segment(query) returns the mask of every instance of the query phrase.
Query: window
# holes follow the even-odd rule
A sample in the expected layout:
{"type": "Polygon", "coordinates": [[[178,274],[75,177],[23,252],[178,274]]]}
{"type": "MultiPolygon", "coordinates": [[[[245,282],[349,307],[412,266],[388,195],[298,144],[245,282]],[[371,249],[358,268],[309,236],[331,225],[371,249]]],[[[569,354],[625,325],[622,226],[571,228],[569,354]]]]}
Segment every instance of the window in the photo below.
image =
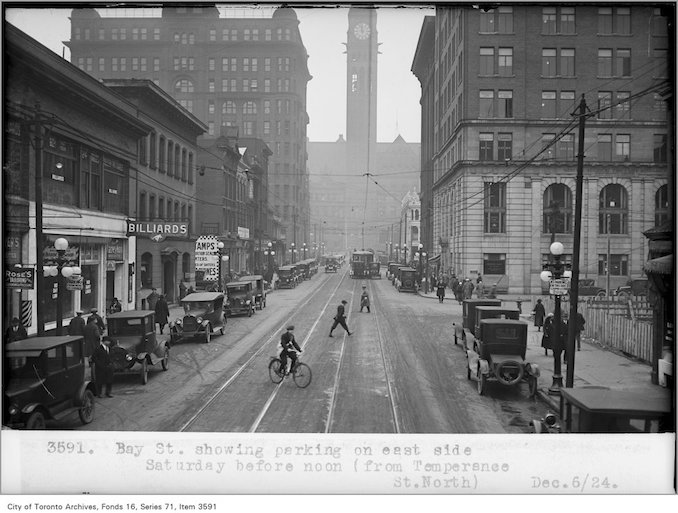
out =
{"type": "Polygon", "coordinates": [[[175,93],[190,93],[194,92],[194,87],[192,81],[188,79],[179,79],[175,84],[175,93]]]}
{"type": "Polygon", "coordinates": [[[598,34],[604,35],[613,34],[612,21],[612,8],[598,8],[598,34]]]}
{"type": "Polygon", "coordinates": [[[630,8],[626,7],[612,8],[607,7],[598,9],[598,35],[609,35],[613,34],[624,35],[631,35],[631,17],[630,8]]]}
{"type": "Polygon", "coordinates": [[[497,11],[497,32],[503,34],[508,34],[513,33],[513,7],[499,7],[497,11]]]}
{"type": "Polygon", "coordinates": [[[236,113],[236,106],[235,102],[228,100],[223,103],[222,108],[222,114],[233,115],[237,114],[236,113]]]}
{"type": "Polygon", "coordinates": [[[501,76],[513,76],[513,48],[498,48],[498,74],[501,76]]]}
{"type": "Polygon", "coordinates": [[[484,182],[484,233],[506,233],[506,224],[505,220],[506,214],[506,183],[500,183],[484,182]]]}
{"type": "Polygon", "coordinates": [[[621,184],[609,184],[602,189],[599,198],[599,234],[624,234],[628,233],[627,225],[628,223],[628,197],[626,189],[621,184]]]}
{"type": "Polygon", "coordinates": [[[626,134],[618,134],[615,138],[615,159],[623,161],[629,161],[630,157],[630,135],[626,134]]]}
{"type": "MultiPolygon", "coordinates": [[[[628,255],[624,254],[610,254],[610,259],[609,276],[628,276],[628,255]]],[[[607,254],[600,254],[598,260],[598,275],[608,275],[607,262],[607,254]]]]}
{"type": "Polygon", "coordinates": [[[211,78],[209,79],[208,80],[208,91],[212,93],[215,92],[215,79],[211,78]]]}
{"type": "Polygon", "coordinates": [[[597,147],[598,161],[602,161],[607,162],[612,161],[612,134],[599,134],[597,141],[597,147]]]}
{"type": "Polygon", "coordinates": [[[105,58],[99,58],[99,72],[101,72],[105,71],[105,58]]]}
{"type": "Polygon", "coordinates": [[[153,60],[153,71],[159,71],[160,69],[160,59],[154,57],[153,60]]]}
{"type": "Polygon", "coordinates": [[[264,59],[264,71],[266,72],[270,72],[271,70],[271,58],[268,58],[268,57],[264,59]]]}
{"type": "Polygon", "coordinates": [[[598,49],[598,77],[612,77],[612,49],[598,49]]]}
{"type": "Polygon", "coordinates": [[[100,210],[102,205],[101,200],[101,177],[102,173],[101,164],[101,156],[97,153],[81,151],[81,156],[84,160],[81,164],[80,187],[80,206],[87,209],[100,210]]]}
{"type": "Polygon", "coordinates": [[[630,97],[630,92],[616,92],[615,111],[615,118],[620,119],[630,119],[631,116],[630,113],[631,102],[629,101],[630,97]]]}
{"type": "Polygon", "coordinates": [[[612,93],[605,91],[598,91],[598,119],[612,119],[612,111],[611,107],[612,99],[612,93]]]}
{"type": "Polygon", "coordinates": [[[160,29],[158,28],[154,28],[153,33],[153,39],[157,41],[158,40],[160,40],[160,29]]]}
{"type": "Polygon", "coordinates": [[[573,211],[572,193],[569,187],[561,183],[548,185],[544,193],[543,200],[543,233],[572,233],[573,227],[572,219],[573,211]]]}
{"type": "Polygon", "coordinates": [[[667,163],[667,134],[654,134],[653,141],[653,162],[658,163],[667,163]]]}
{"type": "Polygon", "coordinates": [[[541,112],[541,118],[556,118],[556,91],[542,91],[541,112]]]}
{"type": "Polygon", "coordinates": [[[575,34],[575,7],[561,7],[560,10],[560,34],[575,34]]]}
{"type": "Polygon", "coordinates": [[[213,115],[215,112],[215,105],[214,101],[210,100],[208,102],[208,114],[213,115]]]}
{"type": "Polygon", "coordinates": [[[556,49],[542,49],[542,77],[556,77],[556,49]]]}
{"type": "Polygon", "coordinates": [[[555,156],[555,153],[553,145],[555,138],[555,134],[551,133],[542,134],[541,143],[542,141],[542,151],[541,155],[543,160],[554,160],[555,156]]]}
{"type": "Polygon", "coordinates": [[[512,133],[499,133],[497,138],[498,158],[499,161],[510,161],[512,158],[512,133]]]}
{"type": "Polygon", "coordinates": [[[544,7],[542,10],[542,35],[554,35],[557,33],[557,29],[556,20],[557,22],[556,8],[554,7],[544,7]]]}
{"type": "Polygon", "coordinates": [[[666,222],[670,219],[668,188],[667,184],[660,186],[655,195],[655,226],[660,226],[666,222]]]}
{"type": "Polygon", "coordinates": [[[631,17],[630,8],[625,7],[623,8],[616,8],[615,13],[615,23],[616,33],[622,35],[631,35],[631,17]]]}
{"type": "Polygon", "coordinates": [[[560,76],[570,77],[575,76],[575,49],[561,49],[560,54],[560,76]]]}
{"type": "Polygon", "coordinates": [[[257,110],[256,107],[256,103],[251,101],[250,101],[243,103],[243,114],[247,115],[248,114],[256,114],[257,110]]]}
{"type": "Polygon", "coordinates": [[[506,275],[506,254],[500,254],[485,253],[483,256],[483,275],[506,275]]]}
{"type": "Polygon", "coordinates": [[[512,105],[512,91],[508,90],[499,90],[498,94],[497,117],[502,118],[513,118],[512,105]]]}
{"type": "Polygon", "coordinates": [[[622,77],[627,77],[631,76],[631,49],[618,49],[616,52],[616,75],[622,77]]]}
{"type": "Polygon", "coordinates": [[[490,90],[479,90],[479,118],[490,118],[494,116],[493,108],[494,100],[494,91],[490,90]]]}
{"type": "Polygon", "coordinates": [[[216,62],[214,58],[209,58],[208,61],[208,70],[211,71],[215,71],[216,69],[216,62]]]}
{"type": "Polygon", "coordinates": [[[489,161],[493,160],[494,134],[490,133],[479,133],[479,161],[489,161]]]}
{"type": "Polygon", "coordinates": [[[271,101],[269,100],[264,100],[264,113],[266,114],[270,114],[271,112],[271,101]]]}
{"type": "Polygon", "coordinates": [[[480,47],[480,65],[479,69],[481,75],[494,75],[494,48],[486,48],[480,47]]]}
{"type": "Polygon", "coordinates": [[[126,213],[128,200],[127,188],[128,172],[127,168],[122,161],[112,158],[104,157],[104,209],[109,212],[126,213]]]}
{"type": "Polygon", "coordinates": [[[265,41],[271,41],[272,39],[272,33],[271,29],[265,29],[265,41]]]}
{"type": "Polygon", "coordinates": [[[574,159],[574,134],[565,134],[559,140],[557,144],[557,156],[558,160],[566,160],[570,161],[574,159]]]}

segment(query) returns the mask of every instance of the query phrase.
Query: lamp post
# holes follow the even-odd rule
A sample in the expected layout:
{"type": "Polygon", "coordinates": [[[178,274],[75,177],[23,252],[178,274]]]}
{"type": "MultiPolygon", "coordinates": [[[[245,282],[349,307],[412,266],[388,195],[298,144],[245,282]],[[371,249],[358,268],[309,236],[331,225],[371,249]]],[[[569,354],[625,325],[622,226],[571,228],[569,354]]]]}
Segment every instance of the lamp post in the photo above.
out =
{"type": "Polygon", "coordinates": [[[540,276],[541,280],[545,282],[551,282],[551,289],[555,299],[554,318],[551,335],[554,360],[553,382],[548,391],[549,394],[556,395],[560,395],[560,390],[563,386],[561,364],[561,355],[563,348],[561,338],[561,325],[562,321],[561,306],[561,297],[562,289],[558,287],[556,280],[558,280],[564,276],[563,265],[561,261],[561,257],[564,251],[564,247],[562,243],[556,241],[551,244],[549,249],[553,258],[550,266],[553,270],[543,270],[540,276]]]}
{"type": "Polygon", "coordinates": [[[403,263],[406,264],[407,264],[407,253],[408,249],[406,244],[403,244],[402,251],[403,249],[403,263]]]}
{"type": "Polygon", "coordinates": [[[55,240],[54,245],[57,252],[57,265],[44,268],[43,272],[47,276],[57,276],[57,294],[56,317],[56,332],[57,336],[63,335],[63,317],[62,294],[66,280],[72,276],[81,274],[81,269],[78,267],[67,266],[64,257],[65,253],[68,248],[69,244],[67,239],[61,237],[55,240]]]}
{"type": "Polygon", "coordinates": [[[304,261],[307,257],[307,244],[304,242],[302,246],[303,255],[303,259],[304,261]]]}
{"type": "Polygon", "coordinates": [[[295,258],[294,254],[296,253],[295,244],[293,241],[290,246],[291,262],[293,265],[295,262],[295,258]]]}
{"type": "MultiPolygon", "coordinates": [[[[610,280],[611,254],[610,221],[610,213],[606,213],[606,224],[607,244],[606,267],[606,295],[608,299],[611,297],[610,280]]],[[[609,207],[614,208],[615,206],[615,201],[611,200],[609,203],[609,207]]]]}
{"type": "Polygon", "coordinates": [[[264,251],[264,255],[268,257],[267,258],[268,273],[272,276],[273,272],[273,258],[276,252],[272,249],[273,245],[271,242],[268,242],[267,247],[268,248],[264,251]]]}

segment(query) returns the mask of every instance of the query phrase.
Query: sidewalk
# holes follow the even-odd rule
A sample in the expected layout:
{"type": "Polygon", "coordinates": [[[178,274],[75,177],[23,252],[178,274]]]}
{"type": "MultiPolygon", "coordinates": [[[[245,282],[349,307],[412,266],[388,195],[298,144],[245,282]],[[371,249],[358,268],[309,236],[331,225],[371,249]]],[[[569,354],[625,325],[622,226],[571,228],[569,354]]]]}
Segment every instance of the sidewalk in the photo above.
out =
{"type": "MultiPolygon", "coordinates": [[[[651,383],[651,365],[625,356],[600,345],[591,339],[582,338],[581,350],[575,352],[575,367],[573,384],[575,388],[585,386],[601,386],[617,389],[658,390],[659,386],[651,383]]],[[[496,298],[502,300],[502,305],[511,308],[516,308],[516,299],[523,299],[521,319],[529,322],[526,360],[539,366],[540,372],[538,396],[556,412],[559,408],[559,396],[548,395],[548,390],[553,382],[554,357],[551,350],[546,356],[541,344],[542,331],[538,333],[537,329],[529,319],[532,308],[529,296],[500,295],[496,298]]],[[[462,308],[454,298],[446,293],[444,303],[451,305],[453,314],[461,320],[462,308]]],[[[432,292],[427,294],[419,293],[422,298],[438,301],[436,294],[432,292]]],[[[567,366],[563,363],[561,368],[563,387],[566,381],[567,366]]]]}

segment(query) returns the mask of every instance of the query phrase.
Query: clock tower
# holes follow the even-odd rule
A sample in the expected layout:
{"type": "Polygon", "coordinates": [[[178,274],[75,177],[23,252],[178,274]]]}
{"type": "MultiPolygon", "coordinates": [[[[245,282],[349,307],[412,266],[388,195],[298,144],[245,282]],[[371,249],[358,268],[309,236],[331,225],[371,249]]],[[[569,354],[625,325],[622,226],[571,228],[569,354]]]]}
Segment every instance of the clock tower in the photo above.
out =
{"type": "Polygon", "coordinates": [[[348,14],[348,27],[346,48],[347,60],[347,103],[346,130],[348,174],[360,175],[373,170],[376,153],[377,74],[377,61],[378,47],[376,26],[377,12],[374,7],[350,7],[348,14]]]}

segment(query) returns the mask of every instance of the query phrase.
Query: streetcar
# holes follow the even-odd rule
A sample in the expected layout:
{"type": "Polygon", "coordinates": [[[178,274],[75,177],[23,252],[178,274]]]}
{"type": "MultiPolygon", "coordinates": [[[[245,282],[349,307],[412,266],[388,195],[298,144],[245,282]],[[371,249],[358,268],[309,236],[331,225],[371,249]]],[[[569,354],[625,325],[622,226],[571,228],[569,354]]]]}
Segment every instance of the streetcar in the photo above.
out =
{"type": "Polygon", "coordinates": [[[374,261],[374,254],[370,251],[354,251],[351,256],[351,274],[352,278],[360,278],[362,279],[370,277],[370,266],[374,261]]]}

